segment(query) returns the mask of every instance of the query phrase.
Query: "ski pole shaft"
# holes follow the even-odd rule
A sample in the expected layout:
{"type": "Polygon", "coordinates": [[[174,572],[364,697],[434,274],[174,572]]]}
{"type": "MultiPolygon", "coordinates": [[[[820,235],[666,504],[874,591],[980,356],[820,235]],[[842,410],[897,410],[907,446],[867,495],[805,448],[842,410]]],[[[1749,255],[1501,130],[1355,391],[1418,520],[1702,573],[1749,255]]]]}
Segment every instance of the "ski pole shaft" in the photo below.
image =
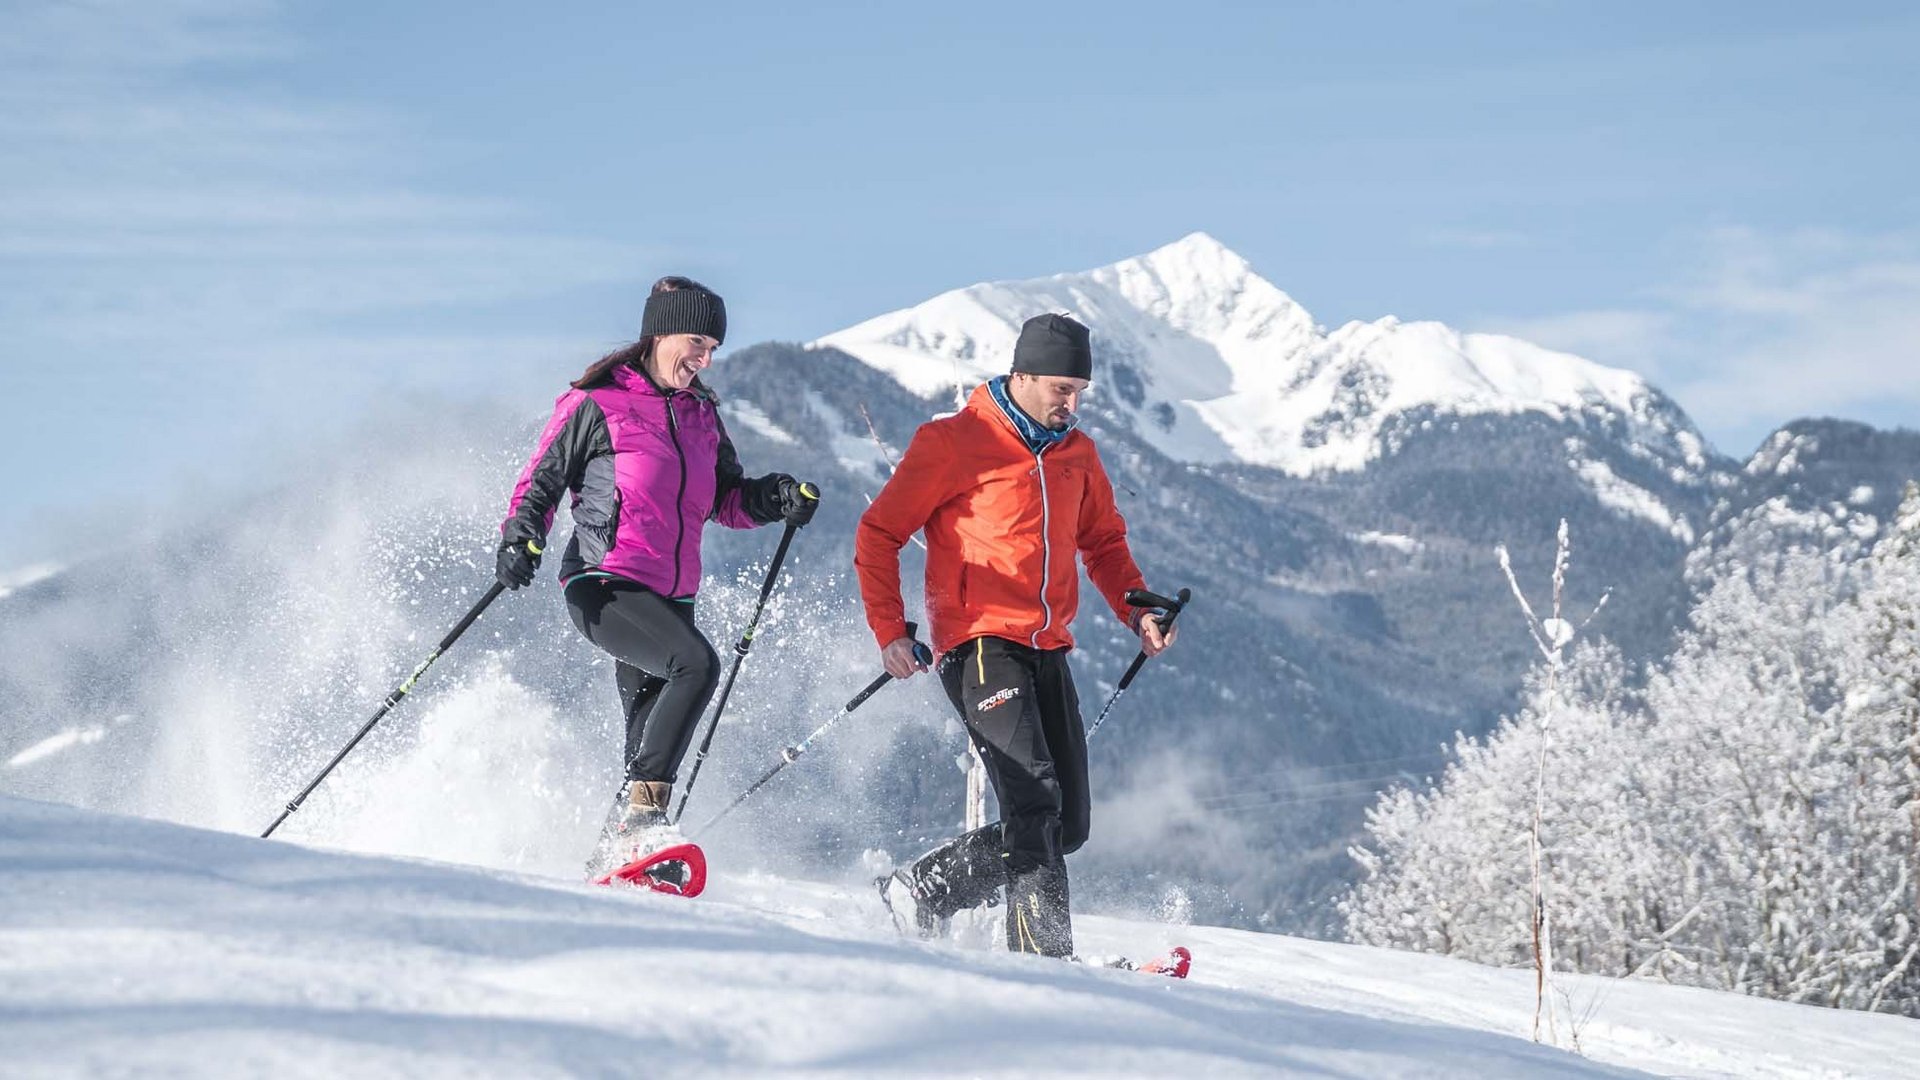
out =
{"type": "MultiPolygon", "coordinates": [[[[710,749],[720,717],[726,706],[741,667],[750,649],[779,572],[795,534],[800,526],[790,521],[786,525],[762,585],[756,607],[745,631],[734,647],[734,661],[717,697],[714,711],[692,763],[672,820],[676,823],[684,812],[691,792],[710,749]]],[[[818,500],[811,484],[803,484],[800,489],[805,497],[818,500]]]]}
{"type": "Polygon", "coordinates": [[[698,832],[703,833],[711,828],[768,783],[778,773],[807,752],[813,742],[842,717],[863,703],[894,677],[884,672],[865,688],[837,714],[796,745],[782,749],[779,760],[767,770],[730,803],[702,826],[698,832]]]}
{"type": "MultiPolygon", "coordinates": [[[[1126,596],[1127,601],[1131,606],[1160,608],[1169,612],[1161,624],[1163,632],[1170,631],[1179,614],[1190,600],[1192,591],[1188,588],[1181,588],[1175,598],[1169,598],[1144,590],[1130,590],[1126,596]]],[[[1130,685],[1149,658],[1143,648],[1137,654],[1087,733],[1089,738],[1098,730],[1116,701],[1130,685]]]]}
{"type": "MultiPolygon", "coordinates": [[[[848,714],[857,709],[894,678],[891,674],[883,672],[858,693],[840,710],[797,744],[782,749],[780,759],[723,809],[700,827],[696,834],[704,834],[764,786],[780,772],[806,753],[818,739],[848,714]]],[[[930,665],[933,658],[930,650],[924,645],[915,641],[915,657],[930,665]]],[[[917,627],[910,622],[907,626],[909,637],[914,637],[917,627]]]]}
{"type": "Polygon", "coordinates": [[[374,713],[351,739],[286,806],[262,834],[262,838],[269,838],[288,816],[295,812],[335,767],[339,765],[390,710],[409,694],[424,673],[472,624],[505,589],[504,585],[496,582],[413,671],[406,681],[389,693],[374,713]]]}

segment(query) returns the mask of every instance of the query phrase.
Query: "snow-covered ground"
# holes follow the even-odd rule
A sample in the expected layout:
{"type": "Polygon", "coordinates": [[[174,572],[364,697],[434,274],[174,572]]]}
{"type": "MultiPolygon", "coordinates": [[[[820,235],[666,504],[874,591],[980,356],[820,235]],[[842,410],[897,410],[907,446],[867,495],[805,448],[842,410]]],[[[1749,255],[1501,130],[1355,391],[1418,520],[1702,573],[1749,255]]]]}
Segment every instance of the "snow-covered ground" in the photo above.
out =
{"type": "Polygon", "coordinates": [[[1077,923],[1082,952],[1147,954],[1179,941],[1194,948],[1196,968],[1187,982],[897,937],[852,868],[843,883],[796,883],[722,870],[697,901],[451,865],[331,851],[0,797],[0,1073],[11,1076],[478,1076],[787,1075],[1505,1077],[1669,1076],[1907,1077],[1920,1054],[1920,1023],[1639,983],[1568,979],[1585,1058],[1529,1043],[1530,976],[1430,957],[1236,931],[1084,916],[1077,923]]]}

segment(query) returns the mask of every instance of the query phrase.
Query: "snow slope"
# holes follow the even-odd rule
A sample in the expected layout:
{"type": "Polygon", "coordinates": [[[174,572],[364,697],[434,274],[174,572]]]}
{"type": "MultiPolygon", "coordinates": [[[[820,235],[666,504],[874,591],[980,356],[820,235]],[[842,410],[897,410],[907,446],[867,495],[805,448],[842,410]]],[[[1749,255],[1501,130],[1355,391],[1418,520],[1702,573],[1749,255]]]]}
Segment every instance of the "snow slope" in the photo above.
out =
{"type": "Polygon", "coordinates": [[[1684,416],[1637,375],[1501,335],[1462,333],[1435,322],[1404,323],[1391,317],[1323,332],[1299,303],[1253,271],[1245,260],[1205,233],[1195,233],[1145,255],[1089,271],[1029,280],[973,285],[828,335],[814,343],[846,351],[924,396],[946,394],[1007,370],[1019,326],[1026,318],[1049,310],[1070,312],[1094,328],[1098,364],[1094,391],[1103,407],[1130,420],[1174,458],[1195,463],[1242,462],[1275,467],[1293,475],[1361,468],[1388,449],[1395,417],[1538,413],[1561,419],[1594,418],[1623,422],[1629,442],[1694,474],[1706,468],[1705,444],[1684,416]]]}
{"type": "Polygon", "coordinates": [[[1685,1076],[1895,1076],[1920,1053],[1920,1023],[1649,985],[1575,980],[1574,1004],[1593,1010],[1581,1033],[1588,1060],[1518,1039],[1530,1016],[1528,976],[1435,958],[1226,930],[1086,917],[1079,921],[1083,951],[1143,951],[1181,940],[1199,957],[1188,982],[896,938],[857,879],[837,886],[723,873],[696,902],[426,862],[334,852],[0,797],[0,1038],[7,1076],[352,1076],[905,1075],[1042,1076],[1589,1077],[1637,1075],[1603,1061],[1685,1076]]]}
{"type": "Polygon", "coordinates": [[[61,572],[63,567],[50,563],[36,563],[0,571],[0,600],[20,590],[52,578],[61,572]]]}

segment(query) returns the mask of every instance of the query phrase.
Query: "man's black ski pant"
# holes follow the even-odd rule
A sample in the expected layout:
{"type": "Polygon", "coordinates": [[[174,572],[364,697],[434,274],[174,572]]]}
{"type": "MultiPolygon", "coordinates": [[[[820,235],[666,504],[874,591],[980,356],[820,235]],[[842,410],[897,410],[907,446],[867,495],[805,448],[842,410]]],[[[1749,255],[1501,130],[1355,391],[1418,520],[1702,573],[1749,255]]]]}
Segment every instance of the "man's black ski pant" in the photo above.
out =
{"type": "Polygon", "coordinates": [[[1091,821],[1085,734],[1065,649],[1040,650],[995,637],[980,637],[948,651],[942,658],[938,673],[983,762],[1001,809],[1001,821],[957,838],[917,861],[910,876],[933,887],[925,901],[942,917],[987,902],[1001,885],[1008,888],[1008,948],[1057,956],[1071,955],[1072,944],[1065,857],[1086,842],[1091,821]]]}

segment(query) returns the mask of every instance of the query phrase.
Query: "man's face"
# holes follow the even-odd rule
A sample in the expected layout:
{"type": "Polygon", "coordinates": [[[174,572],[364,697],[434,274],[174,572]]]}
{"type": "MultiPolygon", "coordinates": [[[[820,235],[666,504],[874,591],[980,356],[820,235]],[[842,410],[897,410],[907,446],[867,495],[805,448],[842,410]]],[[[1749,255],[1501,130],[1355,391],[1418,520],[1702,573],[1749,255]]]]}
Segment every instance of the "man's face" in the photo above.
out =
{"type": "Polygon", "coordinates": [[[1052,430],[1062,430],[1070,425],[1080,397],[1090,386],[1089,380],[1061,376],[1041,376],[1021,372],[1012,374],[1009,386],[1010,396],[1022,410],[1052,430]]]}

